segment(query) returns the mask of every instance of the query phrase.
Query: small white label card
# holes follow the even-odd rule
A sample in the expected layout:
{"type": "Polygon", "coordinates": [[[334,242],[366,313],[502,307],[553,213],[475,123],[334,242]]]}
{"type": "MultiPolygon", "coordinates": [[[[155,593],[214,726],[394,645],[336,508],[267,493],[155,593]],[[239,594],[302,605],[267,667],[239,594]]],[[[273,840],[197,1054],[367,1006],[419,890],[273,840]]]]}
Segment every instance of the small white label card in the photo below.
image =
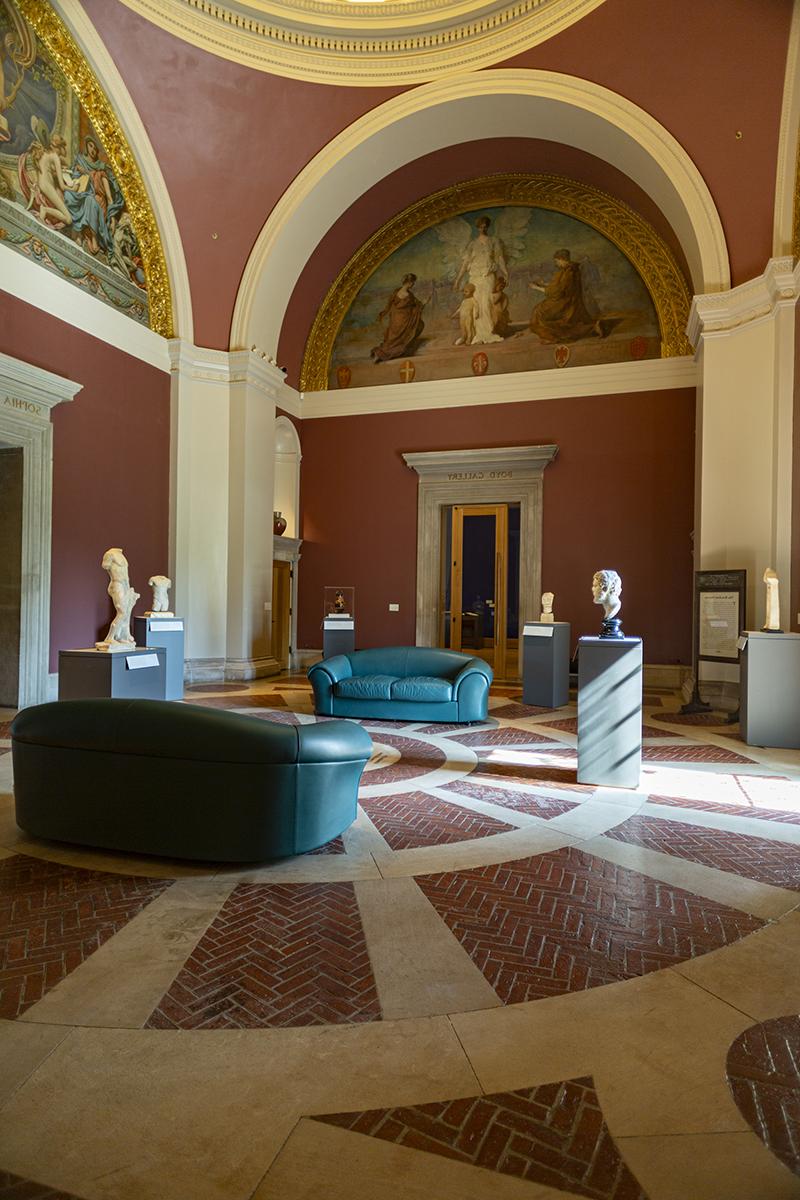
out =
{"type": "Polygon", "coordinates": [[[184,626],[183,620],[155,620],[151,619],[150,624],[150,632],[183,631],[184,626]]]}
{"type": "Polygon", "coordinates": [[[548,624],[541,625],[525,625],[523,628],[523,636],[553,637],[553,626],[548,624]]]}
{"type": "Polygon", "coordinates": [[[354,620],[343,620],[339,618],[324,619],[324,630],[354,630],[354,620]]]}
{"type": "Polygon", "coordinates": [[[127,669],[138,669],[154,667],[159,667],[159,662],[158,655],[154,653],[126,657],[126,665],[127,669]]]}
{"type": "Polygon", "coordinates": [[[747,643],[748,639],[746,635],[738,637],[737,644],[738,648],[740,651],[744,649],[747,643]]]}

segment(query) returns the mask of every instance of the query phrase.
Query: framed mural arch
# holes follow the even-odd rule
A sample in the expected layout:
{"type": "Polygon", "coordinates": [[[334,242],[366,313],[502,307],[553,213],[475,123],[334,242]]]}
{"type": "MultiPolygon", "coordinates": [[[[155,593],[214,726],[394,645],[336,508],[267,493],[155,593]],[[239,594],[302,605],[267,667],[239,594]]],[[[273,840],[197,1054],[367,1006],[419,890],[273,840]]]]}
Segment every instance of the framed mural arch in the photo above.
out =
{"type": "Polygon", "coordinates": [[[0,0],[0,237],[5,243],[167,338],[173,336],[172,297],[165,255],[156,221],[137,162],[111,104],[66,25],[46,0],[0,0]]]}
{"type": "Polygon", "coordinates": [[[669,246],[643,218],[622,202],[594,187],[549,174],[498,174],[458,184],[425,197],[390,219],[351,257],[330,288],[318,312],[306,344],[299,387],[304,392],[609,362],[688,355],[692,352],[685,333],[690,304],[689,287],[669,246]]]}

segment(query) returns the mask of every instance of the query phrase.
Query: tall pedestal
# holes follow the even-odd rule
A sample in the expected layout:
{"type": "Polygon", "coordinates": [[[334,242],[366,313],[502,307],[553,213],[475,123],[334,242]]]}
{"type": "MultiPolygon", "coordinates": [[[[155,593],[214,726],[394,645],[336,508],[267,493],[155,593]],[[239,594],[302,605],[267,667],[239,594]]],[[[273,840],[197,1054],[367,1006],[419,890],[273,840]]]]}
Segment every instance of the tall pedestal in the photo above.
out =
{"type": "Polygon", "coordinates": [[[92,649],[60,651],[59,656],[59,700],[99,698],[122,698],[165,699],[166,663],[166,651],[162,648],[137,648],[128,651],[110,652],[92,649]]]}
{"type": "Polygon", "coordinates": [[[149,616],[135,616],[134,621],[134,636],[138,646],[147,647],[163,647],[166,652],[166,686],[165,698],[169,700],[182,700],[184,695],[184,622],[182,618],[149,616]]]}
{"type": "Polygon", "coordinates": [[[641,716],[642,705],[643,651],[641,638],[605,639],[594,636],[579,639],[578,666],[578,782],[605,786],[637,788],[640,780],[642,748],[641,716]]]}
{"type": "Polygon", "coordinates": [[[569,668],[571,627],[568,622],[530,622],[523,627],[523,650],[522,671],[523,687],[522,700],[524,704],[548,708],[556,708],[567,704],[569,699],[569,668]]]}
{"type": "Polygon", "coordinates": [[[330,617],[323,620],[323,657],[328,658],[338,655],[353,653],[355,646],[354,620],[330,617]]]}
{"type": "Polygon", "coordinates": [[[740,729],[746,744],[778,748],[800,749],[800,634],[783,633],[746,632],[740,655],[740,729]]]}

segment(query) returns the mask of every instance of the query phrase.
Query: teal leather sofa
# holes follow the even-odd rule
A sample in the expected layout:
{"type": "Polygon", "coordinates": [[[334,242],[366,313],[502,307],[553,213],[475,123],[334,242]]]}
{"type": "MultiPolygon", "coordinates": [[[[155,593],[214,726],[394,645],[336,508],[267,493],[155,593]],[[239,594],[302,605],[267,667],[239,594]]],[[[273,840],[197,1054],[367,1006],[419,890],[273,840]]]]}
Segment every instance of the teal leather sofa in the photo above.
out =
{"type": "Polygon", "coordinates": [[[314,692],[315,710],[320,715],[343,717],[369,717],[410,721],[473,722],[486,720],[489,690],[493,675],[491,668],[481,659],[442,649],[419,647],[390,647],[357,651],[323,660],[309,668],[308,676],[314,692]]]}
{"type": "Polygon", "coordinates": [[[39,837],[109,849],[198,860],[252,862],[303,853],[334,839],[356,819],[358,782],[372,751],[371,739],[357,724],[341,721],[296,726],[265,722],[257,718],[208,708],[155,700],[90,699],[54,702],[22,710],[11,726],[17,824],[24,830],[39,837]]]}

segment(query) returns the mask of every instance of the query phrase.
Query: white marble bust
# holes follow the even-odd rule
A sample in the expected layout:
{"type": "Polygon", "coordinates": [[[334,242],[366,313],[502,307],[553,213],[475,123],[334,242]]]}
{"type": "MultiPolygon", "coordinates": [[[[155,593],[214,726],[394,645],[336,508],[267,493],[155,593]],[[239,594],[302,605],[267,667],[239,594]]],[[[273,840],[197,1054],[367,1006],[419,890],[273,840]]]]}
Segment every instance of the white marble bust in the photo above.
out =
{"type": "Polygon", "coordinates": [[[154,575],[149,578],[148,583],[153,589],[151,609],[146,612],[144,616],[158,616],[169,617],[174,616],[174,612],[170,610],[168,593],[172,583],[171,579],[163,575],[154,575]]]}
{"type": "Polygon", "coordinates": [[[107,590],[116,610],[116,614],[103,641],[95,643],[96,649],[107,651],[128,651],[136,647],[130,629],[130,621],[133,608],[140,596],[130,584],[128,562],[121,548],[115,547],[106,551],[101,562],[101,567],[109,573],[110,581],[107,590]]]}
{"type": "Polygon", "coordinates": [[[542,609],[540,616],[540,622],[549,623],[554,623],[553,605],[554,601],[554,593],[550,592],[544,592],[541,597],[542,609]]]}
{"type": "Polygon", "coordinates": [[[604,620],[608,621],[616,616],[621,607],[622,581],[620,575],[613,569],[601,569],[594,574],[592,584],[592,594],[594,603],[603,607],[604,611],[604,620]]]}

